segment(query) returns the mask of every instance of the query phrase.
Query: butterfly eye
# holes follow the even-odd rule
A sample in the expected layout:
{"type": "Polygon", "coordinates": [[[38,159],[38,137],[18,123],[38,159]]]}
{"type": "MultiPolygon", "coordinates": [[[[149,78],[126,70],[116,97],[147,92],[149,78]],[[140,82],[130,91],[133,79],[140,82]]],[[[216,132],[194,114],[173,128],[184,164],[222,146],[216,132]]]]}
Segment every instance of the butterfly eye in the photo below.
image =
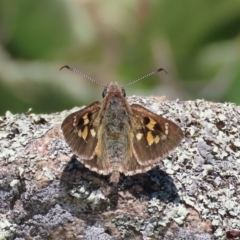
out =
{"type": "Polygon", "coordinates": [[[126,93],[123,87],[122,90],[123,97],[126,97],[126,93]]]}
{"type": "Polygon", "coordinates": [[[107,92],[107,88],[104,88],[103,92],[102,93],[102,97],[104,98],[105,97],[107,92]]]}

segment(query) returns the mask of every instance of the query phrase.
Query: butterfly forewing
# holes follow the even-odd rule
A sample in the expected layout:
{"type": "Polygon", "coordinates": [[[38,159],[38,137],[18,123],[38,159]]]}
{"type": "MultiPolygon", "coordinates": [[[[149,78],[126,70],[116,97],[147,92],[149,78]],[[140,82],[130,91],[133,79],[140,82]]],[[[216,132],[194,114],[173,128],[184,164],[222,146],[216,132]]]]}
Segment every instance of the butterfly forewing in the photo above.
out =
{"type": "Polygon", "coordinates": [[[79,158],[85,159],[89,159],[89,160],[93,158],[95,154],[95,149],[97,145],[97,133],[98,129],[97,119],[100,108],[100,102],[95,102],[89,106],[79,111],[73,113],[68,116],[63,122],[61,127],[63,132],[64,137],[67,143],[79,158]]]}
{"type": "Polygon", "coordinates": [[[146,166],[155,163],[168,155],[170,151],[176,148],[179,144],[183,137],[182,130],[174,123],[162,117],[151,112],[139,105],[134,104],[130,106],[133,113],[132,119],[132,124],[134,124],[133,133],[133,151],[136,158],[140,165],[146,166]]]}

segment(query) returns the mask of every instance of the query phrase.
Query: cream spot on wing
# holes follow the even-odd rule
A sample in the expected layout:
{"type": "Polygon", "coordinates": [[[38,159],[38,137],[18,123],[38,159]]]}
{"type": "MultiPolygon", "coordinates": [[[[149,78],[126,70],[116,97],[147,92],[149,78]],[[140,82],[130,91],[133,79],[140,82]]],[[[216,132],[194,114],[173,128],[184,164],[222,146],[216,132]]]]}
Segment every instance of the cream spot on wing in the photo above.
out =
{"type": "Polygon", "coordinates": [[[89,123],[89,119],[87,118],[88,119],[84,119],[84,125],[87,125],[89,123]]]}
{"type": "Polygon", "coordinates": [[[160,141],[160,137],[158,136],[157,135],[154,139],[154,142],[157,143],[160,141]]]}
{"type": "Polygon", "coordinates": [[[99,141],[97,145],[95,150],[95,154],[99,157],[97,158],[101,158],[102,154],[102,151],[100,143],[102,142],[99,141]]]}
{"type": "Polygon", "coordinates": [[[81,138],[82,137],[82,133],[81,128],[78,132],[78,136],[81,138]]]}
{"type": "Polygon", "coordinates": [[[95,137],[96,135],[96,131],[93,129],[90,130],[92,137],[95,137]]]}
{"type": "Polygon", "coordinates": [[[148,129],[153,131],[154,129],[154,127],[156,123],[157,122],[152,119],[150,118],[149,117],[150,121],[147,125],[146,125],[148,129]]]}
{"type": "Polygon", "coordinates": [[[164,140],[168,139],[167,138],[166,135],[162,134],[164,135],[161,135],[161,139],[164,140]]]}
{"type": "Polygon", "coordinates": [[[153,145],[151,144],[154,142],[154,138],[151,131],[148,131],[147,134],[147,141],[149,145],[153,145]]]}
{"type": "Polygon", "coordinates": [[[86,125],[82,133],[82,137],[85,141],[88,135],[88,128],[86,125]]]}
{"type": "Polygon", "coordinates": [[[84,122],[83,124],[86,125],[89,123],[88,113],[87,113],[83,116],[84,122]]]}
{"type": "Polygon", "coordinates": [[[137,133],[136,138],[138,139],[136,140],[141,140],[143,135],[142,133],[137,133]]]}
{"type": "Polygon", "coordinates": [[[165,134],[168,135],[169,131],[169,123],[165,123],[165,134]]]}
{"type": "Polygon", "coordinates": [[[73,119],[73,127],[76,127],[77,125],[77,116],[74,116],[73,119]]]}

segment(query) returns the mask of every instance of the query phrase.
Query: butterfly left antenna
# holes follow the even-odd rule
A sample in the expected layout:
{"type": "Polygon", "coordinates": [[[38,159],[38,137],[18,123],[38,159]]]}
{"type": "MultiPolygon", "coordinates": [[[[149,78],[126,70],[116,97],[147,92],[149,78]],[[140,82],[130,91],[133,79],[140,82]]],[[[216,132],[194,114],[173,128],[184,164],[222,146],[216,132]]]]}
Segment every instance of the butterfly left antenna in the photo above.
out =
{"type": "Polygon", "coordinates": [[[90,77],[79,71],[75,69],[68,65],[65,65],[58,70],[63,70],[61,69],[66,68],[72,71],[73,72],[75,72],[81,75],[91,81],[95,83],[104,87],[106,87],[106,86],[98,82],[90,77]]]}

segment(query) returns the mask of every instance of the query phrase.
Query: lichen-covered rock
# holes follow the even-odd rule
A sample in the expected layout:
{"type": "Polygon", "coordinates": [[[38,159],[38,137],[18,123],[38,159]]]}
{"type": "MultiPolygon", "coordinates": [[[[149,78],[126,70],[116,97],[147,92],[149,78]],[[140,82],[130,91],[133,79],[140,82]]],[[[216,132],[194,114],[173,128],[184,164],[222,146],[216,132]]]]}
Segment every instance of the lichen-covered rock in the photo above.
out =
{"type": "Polygon", "coordinates": [[[133,176],[121,176],[120,181],[117,185],[109,184],[108,176],[101,176],[85,168],[72,153],[64,141],[60,127],[62,121],[70,112],[65,112],[47,115],[37,115],[30,113],[13,115],[9,111],[0,120],[0,239],[97,239],[128,239],[223,239],[227,230],[237,232],[240,228],[240,135],[240,107],[227,103],[215,103],[202,100],[182,102],[176,101],[172,102],[156,98],[131,97],[127,99],[132,103],[141,103],[150,110],[174,121],[182,128],[185,137],[180,146],[152,170],[146,173],[133,176]]]}

